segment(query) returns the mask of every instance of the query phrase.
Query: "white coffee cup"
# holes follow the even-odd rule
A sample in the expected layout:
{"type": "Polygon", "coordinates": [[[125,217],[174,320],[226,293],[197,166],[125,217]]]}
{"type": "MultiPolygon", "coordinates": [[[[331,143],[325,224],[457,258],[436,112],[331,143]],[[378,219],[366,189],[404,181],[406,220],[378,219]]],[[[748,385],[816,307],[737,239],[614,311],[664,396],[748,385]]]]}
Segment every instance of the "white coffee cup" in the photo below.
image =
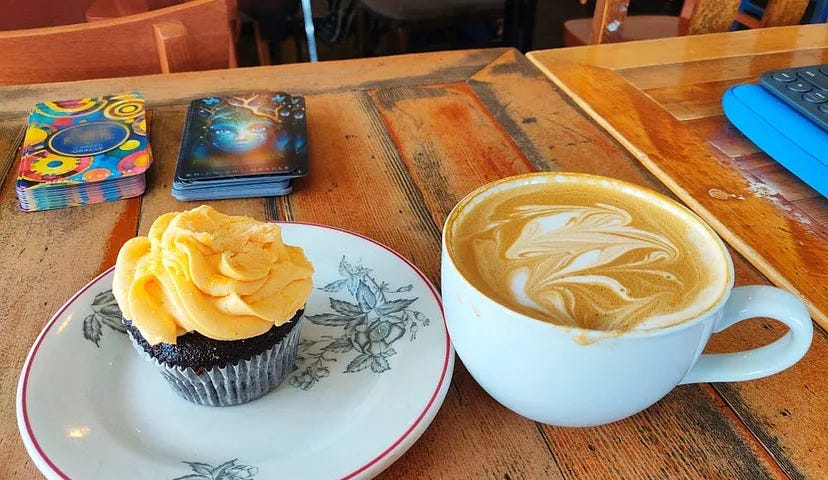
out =
{"type": "Polygon", "coordinates": [[[621,181],[588,175],[545,172],[502,179],[477,189],[458,203],[447,218],[442,241],[442,293],[445,315],[451,339],[458,354],[475,380],[499,402],[519,414],[542,423],[563,426],[595,426],[619,420],[640,412],[659,400],[679,384],[750,380],[774,374],[793,365],[805,354],[811,343],[813,326],[805,305],[796,296],[777,288],[766,286],[733,287],[733,265],[726,248],[710,227],[686,208],[655,192],[621,181]],[[457,254],[446,247],[454,225],[478,203],[489,195],[520,191],[526,185],[542,183],[556,189],[559,182],[597,182],[635,194],[647,202],[673,209],[682,221],[710,231],[711,241],[722,253],[721,258],[728,276],[720,296],[701,314],[669,326],[621,331],[594,330],[551,323],[517,311],[492,298],[468,280],[457,263],[457,254]],[[701,354],[710,336],[740,321],[756,317],[767,317],[782,321],[790,330],[781,338],[760,348],[728,354],[701,354]]]}

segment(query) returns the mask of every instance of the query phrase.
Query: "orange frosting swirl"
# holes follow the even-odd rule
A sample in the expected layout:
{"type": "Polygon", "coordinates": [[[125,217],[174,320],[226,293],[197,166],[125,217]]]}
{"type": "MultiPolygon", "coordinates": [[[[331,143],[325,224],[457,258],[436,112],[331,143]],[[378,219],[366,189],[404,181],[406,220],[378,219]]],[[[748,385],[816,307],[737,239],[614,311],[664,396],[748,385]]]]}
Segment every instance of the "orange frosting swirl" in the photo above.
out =
{"type": "Polygon", "coordinates": [[[208,206],[201,206],[188,211],[167,213],[158,217],[151,227],[148,237],[136,237],[125,243],[118,254],[113,282],[113,293],[125,317],[132,322],[150,344],[175,343],[177,336],[193,331],[216,340],[235,340],[254,337],[290,320],[305,303],[311,292],[313,268],[301,248],[283,244],[280,226],[246,217],[225,215],[208,206]]]}

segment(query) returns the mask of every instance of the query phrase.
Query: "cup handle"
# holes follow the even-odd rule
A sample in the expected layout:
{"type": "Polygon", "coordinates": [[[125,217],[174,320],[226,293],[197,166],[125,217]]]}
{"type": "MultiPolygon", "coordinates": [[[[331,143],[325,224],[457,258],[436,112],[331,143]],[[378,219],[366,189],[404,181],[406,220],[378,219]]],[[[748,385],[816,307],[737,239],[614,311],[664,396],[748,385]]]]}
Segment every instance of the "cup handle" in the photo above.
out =
{"type": "Polygon", "coordinates": [[[806,307],[799,298],[783,290],[768,286],[748,286],[733,289],[730,297],[724,307],[723,314],[713,329],[714,333],[719,332],[743,320],[758,317],[769,317],[780,321],[788,326],[789,330],[784,336],[769,344],[755,349],[725,354],[702,354],[679,384],[707,382],[729,382],[751,380],[775,374],[793,365],[804,356],[811,344],[813,332],[813,325],[806,307]]]}

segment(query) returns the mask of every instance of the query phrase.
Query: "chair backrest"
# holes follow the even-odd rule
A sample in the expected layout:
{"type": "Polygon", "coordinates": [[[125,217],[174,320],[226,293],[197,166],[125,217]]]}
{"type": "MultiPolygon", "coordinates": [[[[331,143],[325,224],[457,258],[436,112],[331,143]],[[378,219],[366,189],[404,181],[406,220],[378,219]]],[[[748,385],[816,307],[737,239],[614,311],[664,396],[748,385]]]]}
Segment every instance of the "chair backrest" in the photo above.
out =
{"type": "Polygon", "coordinates": [[[37,28],[65,25],[84,22],[84,16],[86,8],[95,0],[0,0],[0,31],[37,28]]]}
{"type": "MultiPolygon", "coordinates": [[[[93,0],[85,12],[86,20],[90,22],[124,17],[139,14],[180,4],[191,0],[93,0]]],[[[229,25],[232,45],[230,47],[231,56],[230,63],[232,67],[237,66],[236,44],[239,38],[241,26],[238,9],[238,0],[225,0],[227,8],[229,25]]]]}
{"type": "Polygon", "coordinates": [[[186,0],[91,0],[85,14],[86,21],[96,21],[115,18],[142,13],[181,4],[186,0]]]}
{"type": "Polygon", "coordinates": [[[194,0],[181,4],[145,13],[107,20],[58,27],[0,32],[0,85],[8,85],[65,81],[183,71],[227,68],[234,65],[231,53],[232,40],[229,29],[226,0],[194,0]]]}
{"type": "MultiPolygon", "coordinates": [[[[762,19],[755,19],[738,12],[740,0],[685,0],[681,11],[679,34],[684,35],[723,32],[729,31],[733,22],[737,21],[751,28],[798,24],[810,0],[768,0],[762,19]]],[[[591,43],[607,43],[620,41],[624,22],[630,0],[597,0],[592,25],[591,43]]]]}

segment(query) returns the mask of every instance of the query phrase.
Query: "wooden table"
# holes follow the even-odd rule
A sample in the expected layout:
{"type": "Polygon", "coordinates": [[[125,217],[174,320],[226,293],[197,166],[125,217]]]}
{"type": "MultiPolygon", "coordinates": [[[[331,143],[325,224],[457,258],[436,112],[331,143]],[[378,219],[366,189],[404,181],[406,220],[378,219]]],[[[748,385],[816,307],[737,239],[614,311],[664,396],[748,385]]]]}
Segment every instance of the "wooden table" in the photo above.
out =
{"type": "MultiPolygon", "coordinates": [[[[535,170],[583,171],[626,179],[669,194],[669,189],[587,116],[516,50],[492,50],[437,53],[352,61],[179,74],[0,89],[0,171],[5,175],[0,194],[0,393],[0,478],[39,478],[18,437],[13,404],[16,384],[27,350],[46,321],[62,303],[98,273],[111,266],[120,245],[135,234],[144,234],[159,213],[192,207],[171,198],[170,188],[187,102],[193,98],[236,91],[278,89],[307,95],[312,172],[289,197],[209,202],[224,211],[263,218],[317,222],[353,230],[393,247],[418,265],[435,284],[439,284],[439,237],[444,218],[458,199],[481,184],[500,177],[535,170]],[[137,199],[48,212],[24,213],[17,210],[14,189],[17,148],[21,142],[26,112],[38,101],[133,90],[144,92],[153,114],[150,133],[155,162],[149,173],[147,194],[137,199]]],[[[811,351],[800,364],[774,377],[741,384],[682,385],[656,405],[635,417],[600,428],[565,429],[536,424],[505,409],[484,393],[458,361],[448,396],[430,428],[404,456],[379,476],[384,479],[689,478],[828,478],[828,426],[825,413],[828,409],[828,342],[823,331],[817,331],[811,351]]],[[[771,341],[784,331],[774,322],[753,322],[735,327],[716,337],[710,350],[742,349],[771,341]]],[[[739,284],[769,282],[738,253],[734,258],[739,284]]]]}
{"type": "Polygon", "coordinates": [[[726,88],[739,83],[756,83],[761,72],[795,66],[828,63],[828,25],[812,25],[804,27],[780,28],[622,44],[531,52],[528,57],[596,121],[600,124],[684,202],[711,223],[726,240],[776,284],[796,292],[806,301],[815,320],[828,329],[828,200],[781,167],[736,131],[723,115],[721,99],[726,88]]]}

